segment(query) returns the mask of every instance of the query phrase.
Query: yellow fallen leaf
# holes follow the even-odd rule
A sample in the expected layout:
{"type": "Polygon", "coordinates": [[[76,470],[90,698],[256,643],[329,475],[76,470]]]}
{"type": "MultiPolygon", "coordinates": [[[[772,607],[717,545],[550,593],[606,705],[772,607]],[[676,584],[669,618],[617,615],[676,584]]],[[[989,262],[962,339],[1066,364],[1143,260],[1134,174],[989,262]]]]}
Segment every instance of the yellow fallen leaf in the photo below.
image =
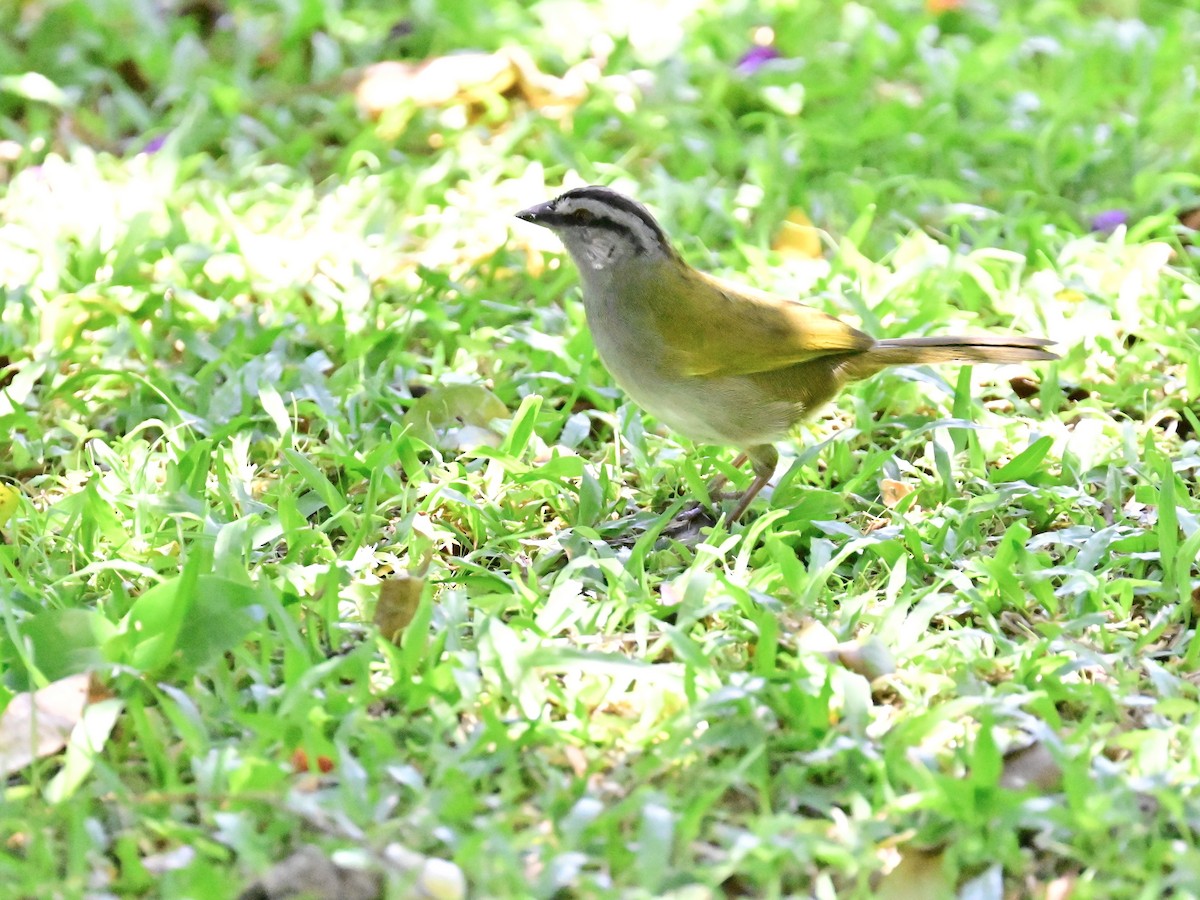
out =
{"type": "Polygon", "coordinates": [[[881,498],[884,504],[891,509],[897,506],[902,499],[914,491],[914,487],[906,483],[888,478],[884,478],[880,480],[881,498]]]}
{"type": "Polygon", "coordinates": [[[11,518],[19,506],[20,492],[15,487],[6,484],[0,483],[0,527],[4,526],[11,518]]]}
{"type": "Polygon", "coordinates": [[[816,259],[822,257],[822,245],[820,232],[802,210],[794,209],[787,216],[773,242],[773,250],[787,256],[801,257],[808,259],[816,259]]]}
{"type": "Polygon", "coordinates": [[[521,48],[506,48],[505,52],[517,74],[517,85],[521,93],[532,108],[549,117],[557,119],[565,118],[586,99],[592,83],[598,81],[602,73],[602,60],[589,59],[573,65],[561,78],[541,72],[530,54],[521,48]]]}

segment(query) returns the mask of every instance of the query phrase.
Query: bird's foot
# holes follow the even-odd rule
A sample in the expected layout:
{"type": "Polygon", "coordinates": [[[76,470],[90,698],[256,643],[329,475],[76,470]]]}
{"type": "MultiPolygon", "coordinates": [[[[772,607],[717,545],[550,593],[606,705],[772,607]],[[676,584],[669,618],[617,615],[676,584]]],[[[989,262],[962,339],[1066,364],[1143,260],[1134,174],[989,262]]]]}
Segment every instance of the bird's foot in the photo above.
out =
{"type": "Polygon", "coordinates": [[[700,539],[702,529],[711,528],[716,524],[716,520],[709,508],[700,503],[696,503],[681,511],[665,526],[660,534],[660,539],[677,541],[689,546],[695,543],[700,539]]]}

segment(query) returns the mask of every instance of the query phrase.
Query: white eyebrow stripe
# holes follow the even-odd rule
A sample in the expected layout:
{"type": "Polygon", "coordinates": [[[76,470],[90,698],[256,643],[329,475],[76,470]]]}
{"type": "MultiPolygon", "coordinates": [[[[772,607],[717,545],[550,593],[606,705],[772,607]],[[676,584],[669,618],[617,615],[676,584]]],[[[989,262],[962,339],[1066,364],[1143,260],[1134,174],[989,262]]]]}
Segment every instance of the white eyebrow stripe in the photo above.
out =
{"type": "Polygon", "coordinates": [[[568,198],[556,211],[567,213],[584,208],[595,217],[587,226],[606,228],[619,231],[626,235],[638,245],[641,252],[649,252],[659,245],[661,241],[658,231],[650,227],[641,216],[603,201],[591,198],[568,198]]]}

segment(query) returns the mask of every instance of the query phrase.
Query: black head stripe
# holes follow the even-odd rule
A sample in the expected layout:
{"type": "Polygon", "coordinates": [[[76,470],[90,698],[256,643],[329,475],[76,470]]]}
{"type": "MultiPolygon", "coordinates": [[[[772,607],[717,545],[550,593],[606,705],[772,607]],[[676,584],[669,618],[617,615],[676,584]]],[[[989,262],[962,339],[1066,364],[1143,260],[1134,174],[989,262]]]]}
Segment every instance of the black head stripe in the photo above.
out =
{"type": "Polygon", "coordinates": [[[653,232],[664,246],[669,246],[669,240],[661,228],[645,207],[639,203],[617,192],[603,186],[587,186],[566,191],[559,199],[586,199],[603,203],[637,217],[653,232]]]}

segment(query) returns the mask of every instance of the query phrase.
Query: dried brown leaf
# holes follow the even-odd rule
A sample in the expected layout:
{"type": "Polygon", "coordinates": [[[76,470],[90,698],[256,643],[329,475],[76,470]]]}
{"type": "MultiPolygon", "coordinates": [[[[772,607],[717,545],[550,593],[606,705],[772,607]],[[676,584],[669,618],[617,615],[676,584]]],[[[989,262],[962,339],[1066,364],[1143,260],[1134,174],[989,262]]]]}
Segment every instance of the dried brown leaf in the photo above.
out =
{"type": "Polygon", "coordinates": [[[1037,395],[1040,389],[1038,382],[1032,378],[1025,376],[1018,376],[1010,379],[1010,387],[1017,396],[1022,399],[1027,399],[1037,395]]]}
{"type": "Polygon", "coordinates": [[[414,618],[422,596],[425,584],[425,577],[418,575],[403,573],[384,580],[380,586],[380,592],[373,619],[383,635],[394,643],[399,643],[400,637],[414,618]]]}

